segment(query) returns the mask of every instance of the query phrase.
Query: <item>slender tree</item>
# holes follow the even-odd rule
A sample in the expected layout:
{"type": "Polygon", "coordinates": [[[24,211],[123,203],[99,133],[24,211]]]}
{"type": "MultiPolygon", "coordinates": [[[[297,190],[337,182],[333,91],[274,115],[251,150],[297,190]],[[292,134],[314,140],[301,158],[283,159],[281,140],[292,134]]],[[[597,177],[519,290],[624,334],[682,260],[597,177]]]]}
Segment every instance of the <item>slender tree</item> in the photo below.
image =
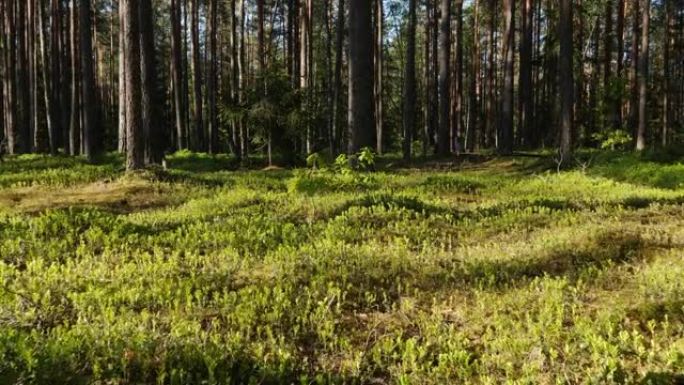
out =
{"type": "Polygon", "coordinates": [[[573,109],[574,100],[573,79],[573,7],[572,0],[560,0],[559,36],[560,44],[559,72],[561,100],[560,105],[560,143],[559,150],[561,161],[565,161],[572,155],[573,109]]]}
{"type": "Polygon", "coordinates": [[[410,161],[411,157],[413,136],[416,126],[416,106],[417,102],[416,79],[416,27],[417,21],[416,4],[416,0],[409,0],[408,4],[409,8],[408,18],[406,60],[404,82],[403,126],[403,156],[405,161],[410,161]]]}
{"type": "Polygon", "coordinates": [[[513,109],[514,87],[514,59],[515,55],[514,48],[514,33],[515,29],[514,22],[515,0],[504,0],[503,8],[504,20],[504,29],[502,45],[502,57],[504,61],[503,76],[504,76],[501,94],[501,107],[499,122],[499,152],[502,154],[511,154],[513,151],[513,129],[514,113],[513,109]]]}
{"type": "Polygon", "coordinates": [[[451,105],[449,88],[451,71],[450,72],[451,44],[451,0],[439,0],[439,9],[438,13],[439,23],[438,35],[439,43],[439,48],[437,53],[438,65],[438,102],[439,110],[437,140],[437,153],[442,156],[450,154],[450,105],[451,105]]]}
{"type": "Polygon", "coordinates": [[[202,93],[203,81],[200,47],[199,14],[199,6],[200,0],[191,0],[191,23],[190,27],[191,41],[191,67],[193,75],[193,118],[194,128],[193,137],[195,142],[193,147],[198,150],[204,150],[205,146],[204,124],[203,115],[203,97],[202,93]]]}
{"type": "Polygon", "coordinates": [[[332,117],[333,121],[332,125],[333,129],[333,133],[331,153],[336,154],[339,150],[340,142],[340,123],[343,119],[342,113],[343,109],[342,91],[342,73],[344,49],[345,25],[345,0],[338,0],[336,27],[335,56],[334,81],[333,86],[333,108],[332,117]]]}
{"type": "Polygon", "coordinates": [[[373,131],[375,127],[375,122],[373,96],[373,81],[372,38],[373,34],[372,17],[372,2],[365,0],[350,0],[349,9],[349,109],[348,117],[349,133],[348,153],[353,154],[357,152],[362,148],[373,145],[373,131]]]}
{"type": "Polygon", "coordinates": [[[534,121],[534,98],[533,94],[534,90],[532,72],[533,46],[533,29],[534,11],[533,0],[522,0],[521,13],[521,29],[520,52],[519,90],[518,119],[520,130],[520,143],[528,148],[532,145],[534,121]]]}
{"type": "Polygon", "coordinates": [[[80,0],[79,17],[79,30],[81,87],[82,107],[83,135],[83,144],[84,154],[89,161],[93,160],[99,150],[97,145],[98,125],[99,124],[97,116],[96,101],[95,74],[94,70],[92,37],[91,32],[92,24],[91,5],[90,0],[80,0]]]}
{"type": "Polygon", "coordinates": [[[642,4],[641,43],[639,56],[637,80],[638,86],[638,122],[636,144],[637,151],[641,151],[645,149],[646,145],[647,115],[648,80],[649,74],[649,33],[650,11],[650,0],[640,0],[642,4]]]}

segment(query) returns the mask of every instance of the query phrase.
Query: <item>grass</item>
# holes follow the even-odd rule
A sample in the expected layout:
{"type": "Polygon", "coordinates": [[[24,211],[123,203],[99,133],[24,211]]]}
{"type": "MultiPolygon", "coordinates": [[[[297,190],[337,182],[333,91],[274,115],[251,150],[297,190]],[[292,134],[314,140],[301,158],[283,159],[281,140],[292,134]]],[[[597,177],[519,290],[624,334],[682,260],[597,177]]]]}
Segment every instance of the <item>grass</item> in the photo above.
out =
{"type": "Polygon", "coordinates": [[[170,170],[123,175],[118,157],[107,157],[99,165],[88,165],[77,159],[40,157],[13,158],[0,165],[0,383],[75,384],[167,383],[298,384],[556,384],[679,384],[684,373],[684,195],[682,164],[669,158],[667,165],[646,156],[599,154],[586,167],[562,172],[546,171],[545,161],[517,158],[431,164],[426,168],[385,168],[370,174],[296,170],[238,170],[230,159],[183,153],[170,158],[170,170]]]}

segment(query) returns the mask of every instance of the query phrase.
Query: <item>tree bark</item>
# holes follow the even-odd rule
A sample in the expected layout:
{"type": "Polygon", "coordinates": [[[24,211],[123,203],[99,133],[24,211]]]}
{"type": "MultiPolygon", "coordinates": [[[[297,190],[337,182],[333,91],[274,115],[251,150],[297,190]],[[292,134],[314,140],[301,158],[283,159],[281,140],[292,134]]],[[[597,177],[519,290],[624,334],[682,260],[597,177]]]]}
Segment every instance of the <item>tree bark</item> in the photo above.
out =
{"type": "Polygon", "coordinates": [[[70,120],[69,139],[71,155],[78,155],[81,151],[81,119],[80,115],[81,105],[81,94],[79,87],[80,72],[79,67],[78,28],[77,0],[71,0],[71,7],[70,37],[71,63],[71,92],[70,115],[70,120]]]}
{"type": "Polygon", "coordinates": [[[80,63],[82,103],[83,123],[83,142],[84,154],[89,161],[93,161],[98,151],[97,140],[97,130],[98,124],[96,104],[96,94],[94,72],[92,40],[91,29],[92,28],[91,5],[90,0],[80,0],[79,16],[80,50],[80,63]]]}
{"type": "Polygon", "coordinates": [[[383,54],[383,50],[384,32],[383,27],[384,21],[383,0],[375,0],[376,9],[375,24],[375,72],[374,99],[375,103],[376,125],[376,152],[381,155],[383,151],[383,54]]]}
{"type": "Polygon", "coordinates": [[[208,119],[209,145],[208,149],[210,153],[215,154],[219,152],[219,135],[217,102],[218,92],[218,62],[219,54],[217,40],[217,36],[220,32],[218,29],[218,0],[209,0],[209,19],[207,24],[209,39],[209,69],[207,77],[207,87],[208,119]]]}
{"type": "Polygon", "coordinates": [[[559,35],[560,45],[559,70],[561,104],[560,115],[560,145],[559,150],[561,162],[567,161],[572,153],[573,111],[574,98],[573,65],[573,7],[572,0],[560,0],[560,7],[559,35]]]}
{"type": "Polygon", "coordinates": [[[354,154],[364,147],[369,147],[373,145],[373,132],[375,125],[375,120],[373,104],[373,80],[372,39],[373,34],[372,19],[372,2],[365,0],[350,0],[350,13],[349,18],[350,22],[349,29],[349,112],[348,116],[349,132],[349,140],[348,153],[354,154]]]}
{"type": "Polygon", "coordinates": [[[408,4],[409,8],[407,34],[407,43],[406,60],[404,82],[403,124],[403,157],[406,162],[411,160],[413,134],[416,127],[416,107],[417,103],[416,80],[416,26],[417,22],[416,7],[416,0],[409,0],[408,4]]]}
{"type": "Polygon", "coordinates": [[[203,100],[202,91],[203,79],[200,56],[199,25],[199,0],[191,0],[191,53],[192,59],[191,64],[193,76],[193,89],[194,99],[193,97],[194,106],[193,110],[195,149],[201,151],[205,150],[204,120],[203,122],[203,100]]]}
{"type": "Polygon", "coordinates": [[[451,32],[451,0],[440,0],[439,15],[439,49],[437,54],[439,62],[438,89],[438,97],[439,113],[437,143],[437,155],[442,156],[450,155],[450,113],[451,101],[449,88],[450,84],[451,32]]]}
{"type": "Polygon", "coordinates": [[[515,29],[514,20],[515,7],[514,0],[504,0],[504,29],[502,45],[502,57],[504,61],[503,76],[503,86],[501,98],[501,109],[499,137],[499,153],[508,155],[513,152],[513,128],[514,113],[513,109],[514,87],[514,60],[515,56],[514,49],[514,33],[515,29]]]}
{"type": "Polygon", "coordinates": [[[345,0],[338,0],[336,27],[335,59],[333,94],[333,106],[332,119],[333,117],[332,130],[333,135],[331,152],[334,156],[339,152],[340,140],[340,123],[343,119],[342,113],[343,109],[342,90],[342,74],[344,47],[345,27],[345,0]]]}
{"type": "Polygon", "coordinates": [[[533,0],[522,0],[521,13],[521,30],[520,53],[519,92],[518,119],[520,130],[520,138],[519,143],[528,148],[533,145],[533,116],[534,112],[533,97],[534,88],[532,74],[532,57],[533,29],[534,11],[533,0]]]}
{"type": "Polygon", "coordinates": [[[123,31],[124,45],[124,54],[125,62],[124,66],[126,89],[126,126],[127,144],[126,167],[128,171],[144,168],[144,136],[142,124],[141,85],[140,33],[138,11],[139,13],[138,0],[121,0],[124,17],[123,31]]]}
{"type": "Polygon", "coordinates": [[[474,0],[473,6],[472,23],[473,27],[472,38],[472,53],[470,61],[471,68],[469,98],[469,114],[465,147],[469,152],[480,148],[481,130],[480,124],[481,120],[480,112],[481,96],[481,69],[479,16],[479,0],[474,0]]]}
{"type": "Polygon", "coordinates": [[[647,109],[649,66],[649,33],[650,11],[650,0],[642,0],[642,7],[641,44],[639,57],[638,74],[637,78],[638,86],[638,97],[639,101],[638,106],[638,123],[636,143],[636,147],[637,151],[641,151],[645,149],[646,145],[647,115],[647,109]]]}
{"type": "Polygon", "coordinates": [[[155,43],[154,18],[151,0],[138,0],[139,8],[141,79],[142,128],[145,145],[145,158],[147,164],[158,164],[162,162],[165,143],[165,136],[161,124],[161,114],[158,107],[162,104],[158,86],[156,51],[155,43]]]}

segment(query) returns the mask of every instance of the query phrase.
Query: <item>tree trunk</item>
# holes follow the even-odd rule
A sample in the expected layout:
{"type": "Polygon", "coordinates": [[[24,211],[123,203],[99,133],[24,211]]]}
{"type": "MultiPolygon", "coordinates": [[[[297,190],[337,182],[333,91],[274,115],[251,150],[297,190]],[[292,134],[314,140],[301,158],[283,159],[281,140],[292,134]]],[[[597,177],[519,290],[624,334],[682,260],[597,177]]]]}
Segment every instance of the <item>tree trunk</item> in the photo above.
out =
{"type": "Polygon", "coordinates": [[[675,44],[672,37],[673,7],[672,0],[665,0],[665,31],[663,65],[663,82],[662,103],[663,107],[662,116],[662,122],[661,145],[664,147],[668,145],[668,139],[670,131],[671,117],[671,95],[672,91],[671,80],[671,47],[675,44]]]}
{"type": "Polygon", "coordinates": [[[124,18],[123,30],[124,46],[124,55],[125,61],[124,66],[126,89],[126,126],[127,144],[126,167],[128,171],[144,168],[144,136],[142,124],[141,85],[140,33],[138,0],[121,0],[124,18]]]}
{"type": "Polygon", "coordinates": [[[453,70],[454,75],[453,82],[452,112],[451,121],[451,141],[450,139],[451,150],[458,153],[462,150],[460,146],[463,127],[463,67],[464,63],[463,52],[463,0],[456,0],[455,4],[456,12],[456,30],[455,49],[456,53],[455,64],[453,70]]]}
{"type": "Polygon", "coordinates": [[[532,74],[532,57],[533,29],[534,11],[533,0],[522,0],[521,17],[520,64],[519,81],[519,94],[518,119],[520,130],[520,143],[525,147],[531,148],[533,144],[533,126],[534,116],[533,96],[534,88],[532,74]]]}
{"type": "Polygon", "coordinates": [[[332,149],[331,153],[335,155],[339,152],[340,140],[340,123],[343,119],[342,113],[343,109],[342,88],[342,74],[344,47],[345,27],[345,0],[338,0],[338,4],[336,26],[335,59],[333,94],[333,110],[332,114],[333,121],[332,126],[333,130],[332,149]]]}
{"type": "Polygon", "coordinates": [[[502,57],[504,60],[504,80],[501,98],[501,107],[500,128],[499,133],[500,137],[498,149],[501,154],[511,154],[513,151],[513,127],[514,113],[513,109],[514,87],[514,60],[515,56],[514,49],[514,33],[515,29],[514,22],[514,15],[515,11],[514,0],[504,0],[504,29],[502,45],[502,57]]]}
{"type": "Polygon", "coordinates": [[[350,139],[348,149],[349,154],[354,154],[364,147],[369,147],[373,145],[373,131],[375,127],[375,120],[373,104],[373,81],[372,38],[373,34],[372,17],[372,2],[365,0],[350,0],[350,13],[349,18],[350,22],[349,29],[349,108],[348,120],[350,139]]]}
{"type": "Polygon", "coordinates": [[[481,91],[480,42],[479,17],[479,0],[474,0],[472,19],[473,30],[472,34],[472,52],[470,65],[472,69],[471,74],[469,96],[470,100],[469,105],[469,114],[467,133],[465,146],[467,150],[472,151],[479,148],[481,138],[480,115],[481,91]]]}
{"type": "Polygon", "coordinates": [[[210,153],[215,154],[219,152],[218,121],[217,99],[218,89],[218,51],[217,36],[220,32],[218,29],[218,0],[209,0],[209,19],[207,24],[209,39],[209,69],[207,77],[207,87],[208,119],[209,145],[208,149],[210,153]]]}
{"type": "Polygon", "coordinates": [[[638,106],[638,123],[636,143],[636,147],[637,151],[641,151],[645,149],[646,145],[647,115],[647,107],[649,67],[649,33],[650,11],[650,0],[640,0],[642,4],[641,46],[640,49],[637,80],[638,84],[638,97],[639,101],[638,106]]]}
{"type": "Polygon", "coordinates": [[[403,125],[403,157],[405,161],[411,161],[411,156],[413,135],[416,125],[416,106],[417,102],[416,81],[416,25],[417,21],[416,8],[416,0],[409,0],[409,8],[407,34],[407,42],[406,61],[404,83],[403,125]]]}
{"type": "Polygon", "coordinates": [[[181,32],[181,9],[179,0],[171,0],[170,10],[171,18],[171,54],[172,58],[171,69],[171,74],[173,86],[173,95],[174,115],[176,135],[177,140],[176,147],[179,150],[188,148],[187,137],[187,129],[185,123],[186,110],[187,106],[183,94],[183,72],[182,49],[183,46],[181,32]]]}
{"type": "Polygon", "coordinates": [[[14,154],[16,147],[17,126],[18,116],[17,112],[16,67],[16,30],[14,26],[14,1],[4,1],[4,25],[6,42],[5,63],[4,70],[5,70],[4,95],[5,114],[4,125],[4,135],[5,143],[8,153],[14,154]]]}
{"type": "Polygon", "coordinates": [[[76,155],[80,154],[81,144],[81,130],[80,107],[81,98],[79,88],[79,76],[80,72],[79,67],[78,30],[77,0],[71,0],[70,44],[71,54],[71,95],[70,118],[69,140],[71,155],[76,155]]]}
{"type": "Polygon", "coordinates": [[[199,27],[199,0],[191,0],[191,47],[193,80],[194,106],[193,112],[194,126],[195,149],[201,151],[205,150],[205,141],[203,115],[203,104],[202,89],[203,81],[200,54],[199,27]]]}
{"type": "Polygon", "coordinates": [[[375,72],[374,76],[375,80],[374,90],[374,94],[376,121],[376,152],[381,155],[383,151],[383,54],[383,48],[384,34],[383,25],[384,21],[383,0],[375,0],[376,7],[375,24],[375,72]]]}
{"type": "Polygon", "coordinates": [[[560,49],[559,64],[560,94],[561,98],[560,107],[560,159],[563,163],[568,160],[572,153],[573,111],[574,98],[573,91],[574,84],[573,79],[573,7],[572,0],[560,0],[560,7],[559,31],[560,49]]]}
{"type": "Polygon", "coordinates": [[[438,98],[439,112],[438,134],[437,145],[438,155],[443,156],[450,154],[450,141],[449,137],[450,129],[450,94],[449,90],[450,82],[451,33],[451,0],[440,0],[439,17],[439,50],[437,54],[439,62],[438,98]]]}
{"type": "Polygon", "coordinates": [[[160,98],[157,74],[157,67],[153,10],[151,0],[138,0],[139,6],[139,15],[140,37],[141,82],[142,126],[145,145],[146,163],[160,164],[162,160],[165,143],[165,136],[161,124],[161,115],[159,108],[162,103],[160,98]]]}
{"type": "Polygon", "coordinates": [[[80,46],[80,64],[82,101],[83,125],[83,142],[84,154],[89,161],[93,161],[98,150],[97,141],[97,131],[98,123],[96,105],[96,95],[94,71],[91,26],[92,24],[90,0],[80,0],[79,18],[80,46]]]}
{"type": "Polygon", "coordinates": [[[31,138],[31,122],[30,107],[31,103],[28,56],[28,35],[26,19],[26,14],[27,0],[18,1],[17,28],[18,33],[17,44],[17,57],[18,61],[17,70],[17,87],[18,115],[18,134],[15,153],[30,153],[32,141],[31,138]]]}

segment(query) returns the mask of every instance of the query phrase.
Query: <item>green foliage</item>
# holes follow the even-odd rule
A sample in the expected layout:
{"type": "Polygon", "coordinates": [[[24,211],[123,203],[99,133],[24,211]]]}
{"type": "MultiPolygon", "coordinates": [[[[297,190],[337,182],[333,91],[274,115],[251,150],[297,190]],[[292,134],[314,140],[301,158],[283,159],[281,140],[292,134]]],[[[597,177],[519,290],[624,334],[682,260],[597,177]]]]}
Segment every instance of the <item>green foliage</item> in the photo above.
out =
{"type": "Polygon", "coordinates": [[[601,149],[618,150],[623,150],[627,149],[632,142],[632,138],[630,134],[624,131],[620,130],[611,130],[607,131],[592,134],[592,139],[600,143],[601,149]]]}
{"type": "Polygon", "coordinates": [[[183,152],[170,156],[170,169],[162,175],[123,176],[116,159],[94,167],[75,160],[19,157],[1,164],[3,183],[0,188],[0,382],[10,384],[97,383],[224,384],[333,384],[656,383],[675,383],[684,366],[684,269],[681,262],[684,240],[682,164],[659,164],[656,159],[674,159],[675,155],[595,154],[586,171],[538,172],[529,158],[495,160],[453,171],[397,170],[369,173],[351,169],[349,159],[343,156],[328,170],[224,171],[227,159],[183,152]],[[118,211],[103,203],[112,186],[134,186],[125,197],[129,205],[151,194],[164,197],[162,205],[118,211]],[[47,207],[34,212],[17,202],[39,198],[38,194],[66,200],[67,206],[39,200],[47,207]],[[40,179],[55,172],[58,179],[40,179]]]}

